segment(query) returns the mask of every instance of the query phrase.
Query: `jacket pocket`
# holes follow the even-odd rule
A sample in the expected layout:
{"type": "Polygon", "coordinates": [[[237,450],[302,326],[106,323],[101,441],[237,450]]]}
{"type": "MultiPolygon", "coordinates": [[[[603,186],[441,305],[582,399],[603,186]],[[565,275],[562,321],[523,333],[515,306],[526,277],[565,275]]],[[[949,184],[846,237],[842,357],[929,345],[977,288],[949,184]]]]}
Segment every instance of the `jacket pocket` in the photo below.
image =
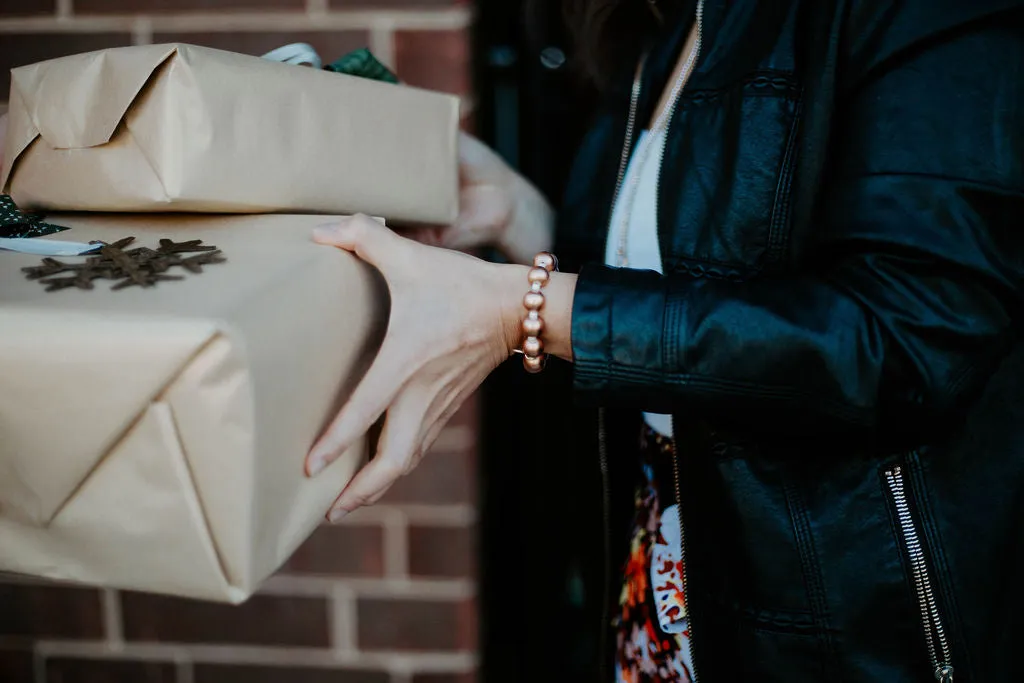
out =
{"type": "Polygon", "coordinates": [[[952,662],[952,648],[950,636],[946,626],[946,618],[938,594],[932,565],[925,543],[925,535],[913,492],[912,483],[907,471],[911,464],[910,459],[906,462],[892,465],[883,472],[886,491],[891,506],[898,541],[908,567],[925,643],[933,674],[939,683],[954,683],[954,668],[952,662]]]}
{"type": "Polygon", "coordinates": [[[665,267],[702,276],[745,280],[783,257],[790,228],[790,197],[800,117],[800,90],[792,76],[784,72],[766,71],[753,74],[735,86],[720,91],[692,93],[683,101],[668,142],[662,177],[664,191],[660,208],[663,229],[671,231],[661,243],[667,244],[665,267]]]}

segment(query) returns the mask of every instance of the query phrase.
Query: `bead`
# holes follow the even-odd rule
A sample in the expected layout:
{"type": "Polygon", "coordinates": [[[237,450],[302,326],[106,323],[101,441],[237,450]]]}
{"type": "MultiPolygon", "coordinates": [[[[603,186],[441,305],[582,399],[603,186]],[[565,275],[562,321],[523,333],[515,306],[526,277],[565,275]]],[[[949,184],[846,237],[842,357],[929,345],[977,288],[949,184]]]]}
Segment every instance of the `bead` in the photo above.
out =
{"type": "Polygon", "coordinates": [[[543,342],[538,338],[534,336],[528,336],[523,343],[523,351],[526,356],[538,356],[543,353],[543,342]]]}
{"type": "Polygon", "coordinates": [[[550,272],[556,268],[557,262],[554,256],[548,252],[541,252],[535,256],[534,262],[534,266],[550,272]]]}
{"type": "Polygon", "coordinates": [[[525,336],[522,346],[523,361],[525,370],[531,374],[540,373],[544,369],[545,357],[543,353],[544,345],[539,337],[545,326],[538,312],[545,306],[545,298],[540,289],[550,281],[550,272],[557,268],[557,261],[553,255],[547,252],[541,252],[535,256],[533,267],[528,274],[530,289],[524,297],[523,302],[528,313],[522,324],[522,329],[525,336]]]}
{"type": "Polygon", "coordinates": [[[542,293],[538,292],[528,291],[524,297],[523,302],[527,310],[534,311],[540,310],[544,306],[545,298],[542,293]]]}
{"type": "Polygon", "coordinates": [[[544,364],[543,357],[533,357],[524,355],[523,360],[525,370],[532,374],[539,373],[543,368],[544,364]]]}
{"type": "Polygon", "coordinates": [[[528,317],[522,321],[522,330],[525,336],[538,337],[542,333],[544,326],[543,320],[538,317],[528,317]]]}
{"type": "Polygon", "coordinates": [[[533,267],[528,274],[528,281],[532,284],[539,284],[542,286],[548,282],[550,278],[549,271],[542,267],[533,267]]]}

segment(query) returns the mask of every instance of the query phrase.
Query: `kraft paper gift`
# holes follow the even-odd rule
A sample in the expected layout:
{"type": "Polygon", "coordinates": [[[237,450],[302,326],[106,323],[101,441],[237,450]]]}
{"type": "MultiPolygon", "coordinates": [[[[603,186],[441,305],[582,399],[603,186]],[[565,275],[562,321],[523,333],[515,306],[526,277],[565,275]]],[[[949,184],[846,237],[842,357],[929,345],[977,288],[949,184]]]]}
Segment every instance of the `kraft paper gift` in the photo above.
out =
{"type": "Polygon", "coordinates": [[[387,295],[376,272],[346,252],[311,242],[311,231],[324,217],[271,215],[254,217],[52,216],[70,229],[55,237],[85,242],[135,236],[137,246],[157,247],[159,238],[215,244],[227,260],[192,274],[180,268],[167,271],[184,279],[112,292],[110,280],[95,280],[93,290],[67,289],[49,292],[20,269],[40,264],[40,256],[0,251],[0,571],[225,602],[241,602],[281,565],[322,520],[332,501],[363,463],[365,444],[360,442],[316,479],[304,477],[304,456],[371,361],[386,324],[387,295]]]}
{"type": "Polygon", "coordinates": [[[307,213],[345,214],[364,213],[402,222],[447,223],[455,219],[458,207],[457,143],[460,103],[452,96],[192,45],[170,44],[107,49],[12,69],[8,131],[0,187],[25,210],[130,212],[307,213]]]}

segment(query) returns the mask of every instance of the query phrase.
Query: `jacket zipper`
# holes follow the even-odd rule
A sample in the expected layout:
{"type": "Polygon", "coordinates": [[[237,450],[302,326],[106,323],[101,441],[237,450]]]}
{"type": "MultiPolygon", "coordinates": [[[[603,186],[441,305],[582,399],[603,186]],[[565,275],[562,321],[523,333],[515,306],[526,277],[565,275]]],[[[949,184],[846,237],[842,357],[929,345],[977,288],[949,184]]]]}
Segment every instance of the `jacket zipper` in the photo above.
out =
{"type": "Polygon", "coordinates": [[[693,613],[691,609],[690,593],[688,587],[688,569],[686,532],[682,504],[680,468],[676,437],[676,421],[674,415],[671,420],[672,430],[671,451],[674,487],[680,534],[680,559],[682,567],[681,576],[684,597],[687,609],[687,629],[689,633],[689,640],[691,660],[691,672],[692,683],[698,683],[699,679],[694,642],[694,632],[693,613]]]}
{"type": "MultiPolygon", "coordinates": [[[[644,54],[641,58],[638,66],[637,73],[632,86],[630,105],[623,145],[621,153],[615,188],[612,199],[612,213],[620,195],[631,155],[639,102],[642,89],[642,74],[648,54],[644,54]]],[[[611,215],[609,221],[609,236],[611,236],[613,227],[611,215]]]]}
{"type": "MultiPolygon", "coordinates": [[[[604,535],[603,554],[604,565],[600,632],[599,641],[599,675],[602,682],[609,681],[607,662],[608,631],[610,627],[610,617],[609,594],[611,590],[610,511],[610,489],[604,408],[599,408],[598,442],[599,462],[602,484],[602,510],[604,535]]],[[[614,208],[620,194],[629,160],[635,128],[638,105],[641,92],[641,75],[646,58],[645,54],[641,59],[637,74],[632,87],[630,108],[617,178],[611,206],[614,208]]],[[[612,233],[612,218],[609,216],[609,237],[612,233]]]]}
{"type": "MultiPolygon", "coordinates": [[[[680,560],[682,565],[681,578],[684,598],[687,606],[687,626],[691,659],[691,673],[692,683],[699,683],[699,678],[695,642],[695,630],[693,614],[691,608],[688,574],[687,547],[682,501],[680,469],[676,437],[676,421],[674,415],[671,419],[672,429],[671,452],[676,503],[680,533],[680,560]]],[[[700,60],[704,36],[704,23],[703,18],[704,0],[698,0],[696,12],[697,34],[695,56],[691,69],[695,69],[700,60]]],[[[672,110],[667,117],[666,132],[658,151],[658,169],[662,168],[668,140],[667,131],[670,129],[678,99],[671,104],[672,110]]],[[[660,181],[655,185],[655,205],[656,217],[660,212],[660,181]]]]}
{"type": "Polygon", "coordinates": [[[922,548],[920,537],[911,512],[907,495],[904,486],[903,467],[898,465],[884,473],[892,499],[895,506],[900,530],[900,536],[911,565],[911,571],[919,606],[920,614],[935,679],[940,683],[954,683],[954,669],[951,663],[951,647],[939,611],[932,585],[926,558],[922,548]]]}
{"type": "MultiPolygon", "coordinates": [[[[610,589],[610,528],[609,513],[610,503],[604,410],[599,409],[599,459],[602,478],[603,500],[605,583],[602,601],[602,626],[600,639],[601,669],[601,681],[607,681],[607,621],[609,609],[608,596],[610,589]]],[[[622,189],[632,150],[639,102],[642,91],[642,76],[648,54],[644,54],[640,60],[632,88],[628,118],[612,202],[613,211],[622,189]]],[[[689,606],[688,578],[686,554],[685,528],[683,521],[679,467],[675,441],[675,419],[673,415],[672,422],[673,429],[672,450],[674,481],[680,529],[680,556],[683,567],[682,576],[683,592],[689,606]]],[[[703,42],[704,23],[703,18],[703,0],[698,0],[696,21],[698,34],[693,69],[699,61],[703,42]]],[[[699,681],[696,659],[693,646],[694,638],[694,627],[692,614],[687,617],[691,653],[692,683],[699,681]]],[[[667,138],[667,134],[658,150],[659,169],[663,163],[667,138]]],[[[656,215],[660,204],[660,182],[655,186],[655,199],[656,215]]],[[[666,132],[670,126],[678,100],[671,103],[666,132]]],[[[612,236],[614,227],[609,216],[608,235],[612,236]]]]}
{"type": "MultiPolygon", "coordinates": [[[[696,10],[697,33],[694,58],[690,73],[687,78],[692,77],[692,73],[696,68],[700,60],[704,39],[704,0],[698,0],[696,10]]],[[[659,176],[663,165],[665,152],[668,141],[668,135],[678,102],[678,97],[668,105],[671,107],[666,120],[665,133],[662,137],[661,143],[658,147],[658,162],[659,176]]],[[[659,181],[655,185],[655,202],[656,222],[660,227],[660,208],[661,204],[660,193],[660,176],[659,181]]],[[[641,79],[637,78],[637,87],[641,79]]],[[[658,234],[661,234],[659,226],[658,234]]]]}
{"type": "Polygon", "coordinates": [[[602,486],[603,546],[603,558],[604,564],[603,573],[601,619],[599,641],[599,672],[601,682],[609,682],[607,663],[608,630],[610,629],[610,620],[609,592],[611,588],[610,511],[610,488],[608,464],[604,408],[599,408],[598,443],[599,458],[602,486]]]}

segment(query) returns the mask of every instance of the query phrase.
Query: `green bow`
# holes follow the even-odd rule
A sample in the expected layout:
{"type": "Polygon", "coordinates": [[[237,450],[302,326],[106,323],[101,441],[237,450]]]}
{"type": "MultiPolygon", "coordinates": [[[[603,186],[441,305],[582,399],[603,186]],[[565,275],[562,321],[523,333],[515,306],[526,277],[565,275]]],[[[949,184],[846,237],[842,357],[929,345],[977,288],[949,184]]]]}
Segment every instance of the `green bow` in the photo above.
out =
{"type": "Polygon", "coordinates": [[[9,238],[30,238],[48,235],[67,230],[67,227],[42,222],[42,216],[21,211],[10,196],[5,194],[0,194],[0,237],[9,238]]]}
{"type": "Polygon", "coordinates": [[[324,66],[324,70],[395,84],[399,83],[398,77],[379,61],[373,55],[368,49],[364,48],[349,53],[332,63],[324,66]]]}

